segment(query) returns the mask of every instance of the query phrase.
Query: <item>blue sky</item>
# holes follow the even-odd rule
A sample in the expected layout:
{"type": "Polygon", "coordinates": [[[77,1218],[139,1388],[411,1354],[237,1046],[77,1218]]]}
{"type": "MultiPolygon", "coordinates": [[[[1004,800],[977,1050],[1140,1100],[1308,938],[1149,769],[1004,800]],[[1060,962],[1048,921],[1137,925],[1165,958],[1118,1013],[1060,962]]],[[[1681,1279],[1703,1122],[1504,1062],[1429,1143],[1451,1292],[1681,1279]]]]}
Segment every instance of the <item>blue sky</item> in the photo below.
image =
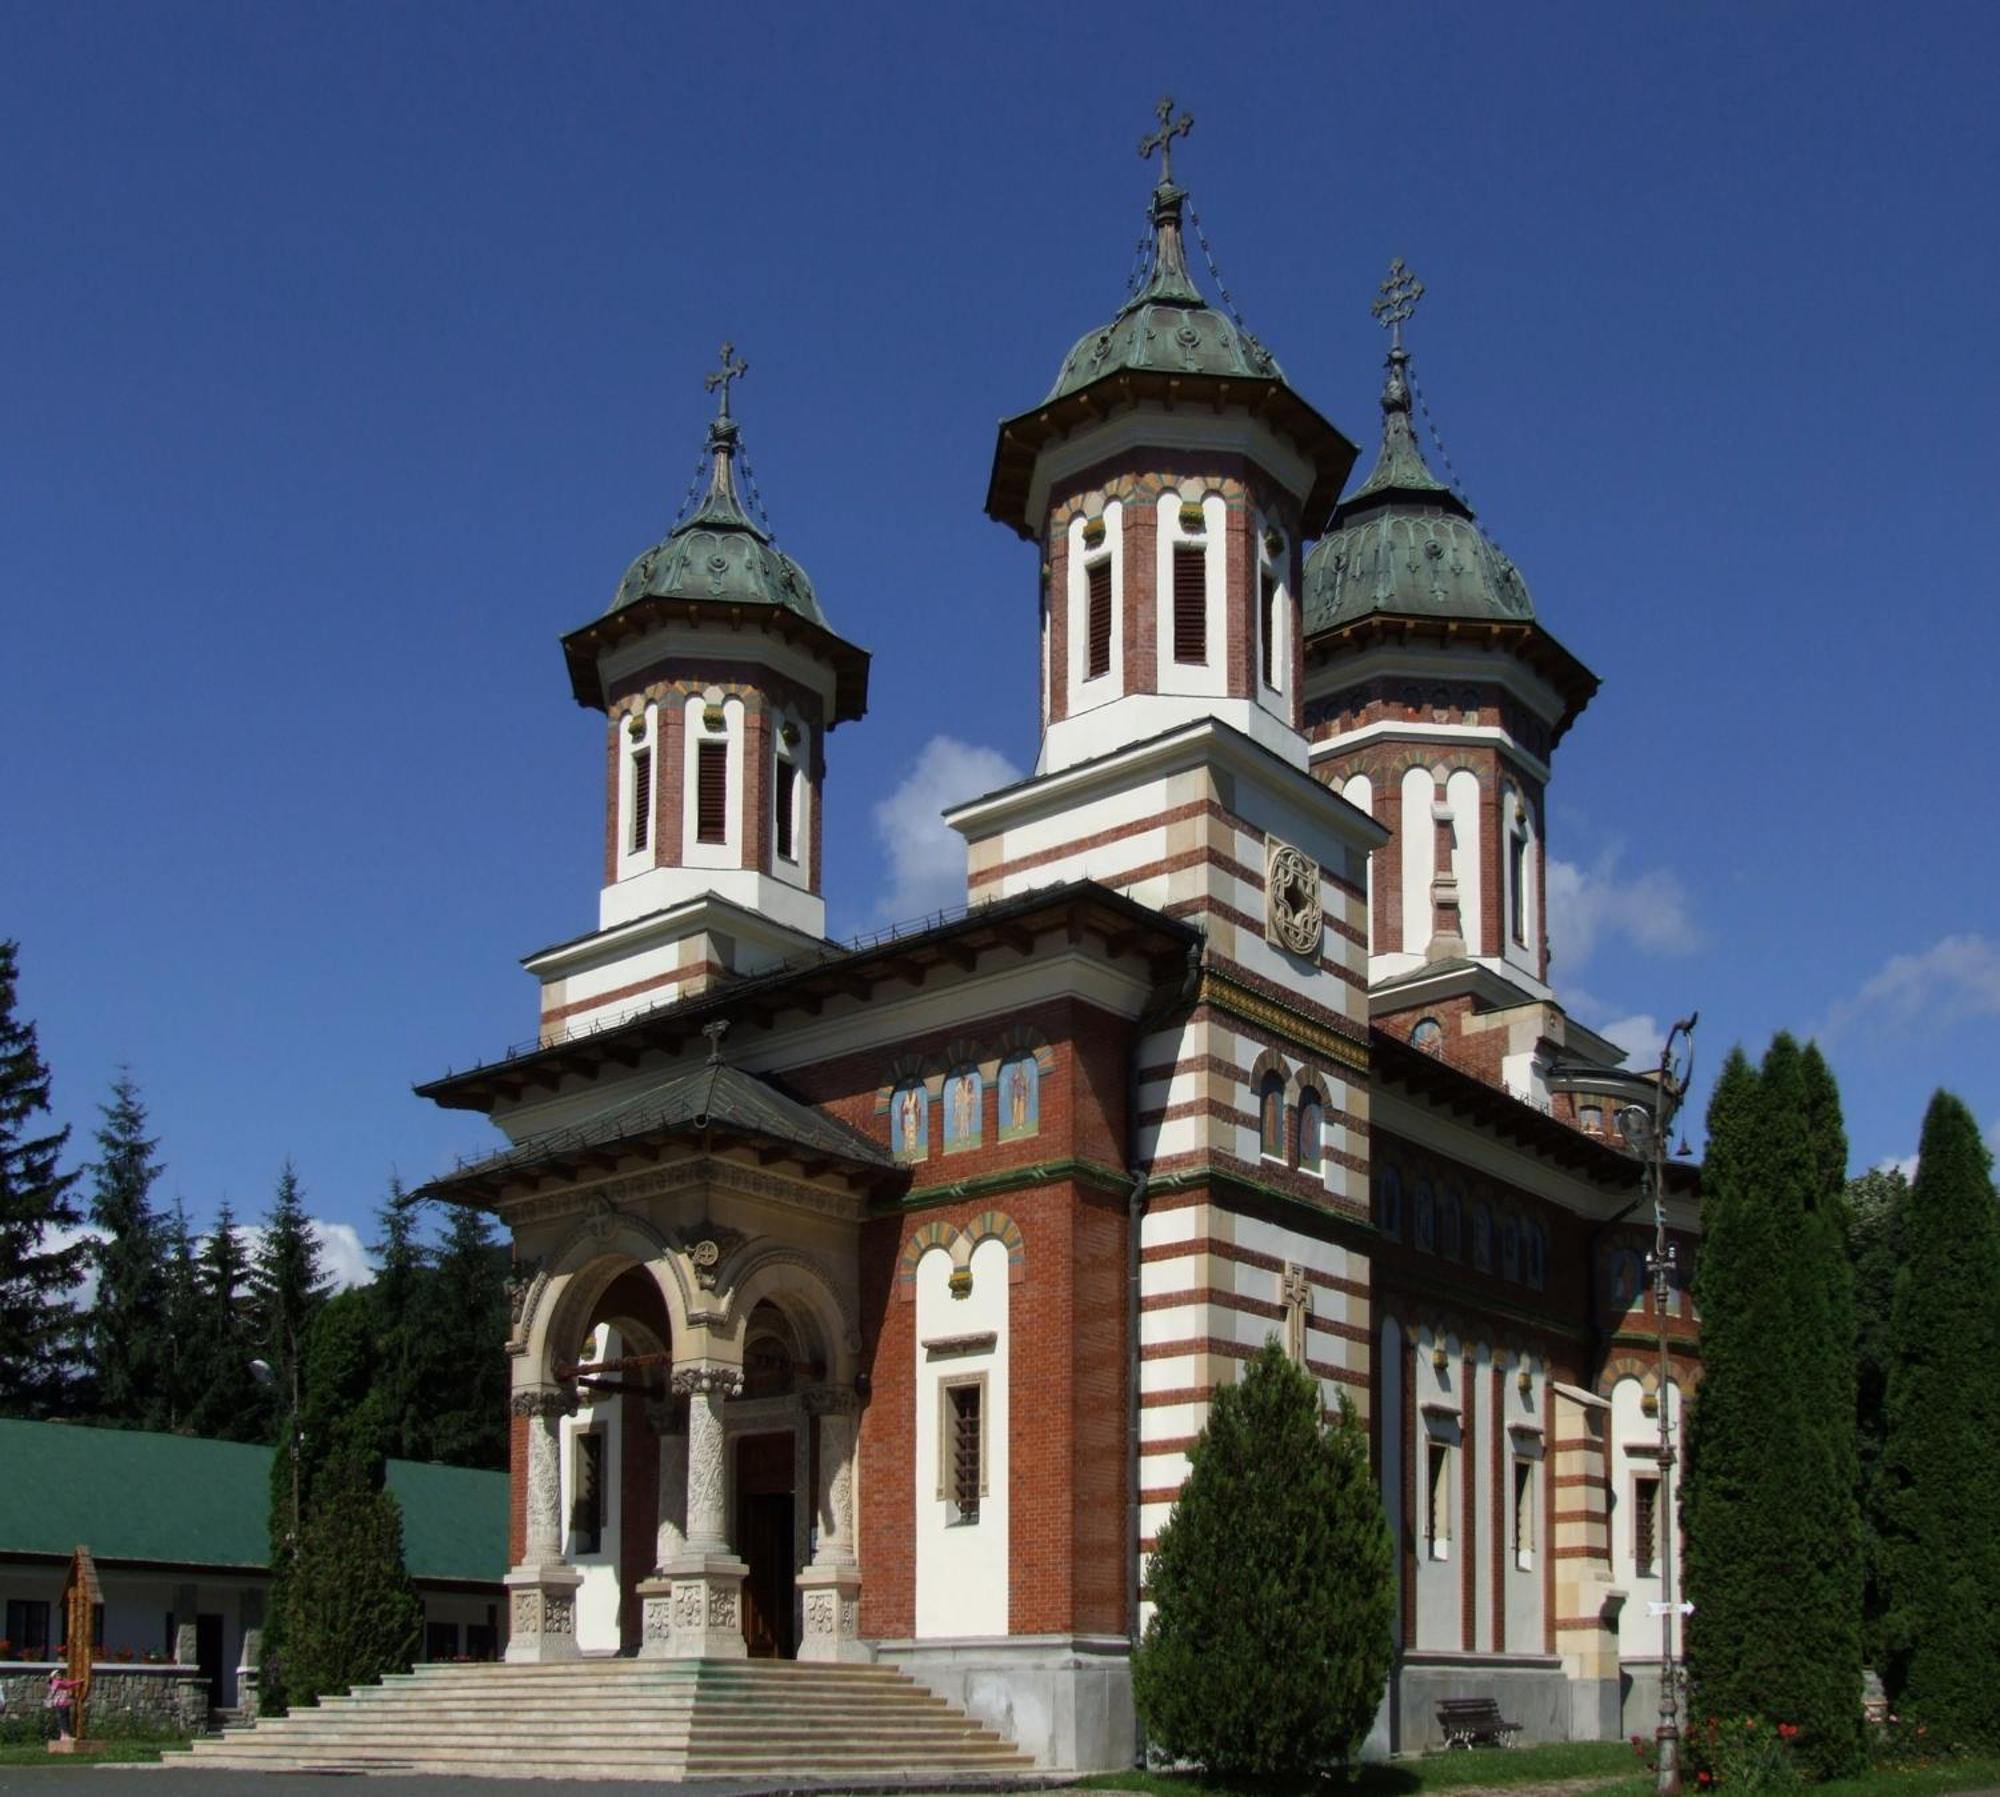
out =
{"type": "Polygon", "coordinates": [[[1430,287],[1410,336],[1419,376],[1473,504],[1525,573],[1545,623],[1606,681],[1555,762],[1556,977],[1585,1018],[1627,1034],[1698,1007],[1705,1064],[1782,1026],[1823,1035],[1843,1084],[1857,1166],[1908,1153],[1938,1083],[2000,1125],[2000,852],[1993,827],[1994,508],[2000,135],[1989,93],[2000,30],[1990,6],[1067,8],[527,7],[17,5],[0,14],[0,608],[0,906],[64,1116],[86,1126],[121,1061],[135,1071],[190,1213],[260,1212],[289,1153],[320,1216],[362,1235],[392,1167],[416,1180],[484,1141],[484,1124],[419,1104],[408,1086],[530,1034],[535,995],[516,957],[593,924],[601,835],[600,724],[569,698],[556,636],[594,615],[681,501],[709,411],[700,380],[727,335],[752,364],[737,407],[771,517],[842,631],[875,652],[871,715],[830,741],[828,892],[839,933],[939,902],[934,842],[903,823],[1033,760],[1034,552],[980,514],[996,419],[1040,399],[1069,345],[1119,303],[1150,182],[1133,149],[1163,88],[1198,118],[1176,161],[1238,304],[1305,395],[1371,451],[1383,344],[1367,306],[1392,254],[1430,287]]]}

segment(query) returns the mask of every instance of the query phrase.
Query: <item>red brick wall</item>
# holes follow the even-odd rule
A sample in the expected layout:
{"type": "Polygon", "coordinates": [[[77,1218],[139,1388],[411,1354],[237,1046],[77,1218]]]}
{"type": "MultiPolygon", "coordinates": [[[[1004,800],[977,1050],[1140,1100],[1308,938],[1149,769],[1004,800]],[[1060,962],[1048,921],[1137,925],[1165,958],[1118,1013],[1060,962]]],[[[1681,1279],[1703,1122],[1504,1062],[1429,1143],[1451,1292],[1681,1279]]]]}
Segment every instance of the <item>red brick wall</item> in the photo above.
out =
{"type": "Polygon", "coordinates": [[[525,1555],[528,1438],[530,1418],[515,1416],[510,1419],[509,1444],[509,1565],[521,1565],[525,1555]]]}

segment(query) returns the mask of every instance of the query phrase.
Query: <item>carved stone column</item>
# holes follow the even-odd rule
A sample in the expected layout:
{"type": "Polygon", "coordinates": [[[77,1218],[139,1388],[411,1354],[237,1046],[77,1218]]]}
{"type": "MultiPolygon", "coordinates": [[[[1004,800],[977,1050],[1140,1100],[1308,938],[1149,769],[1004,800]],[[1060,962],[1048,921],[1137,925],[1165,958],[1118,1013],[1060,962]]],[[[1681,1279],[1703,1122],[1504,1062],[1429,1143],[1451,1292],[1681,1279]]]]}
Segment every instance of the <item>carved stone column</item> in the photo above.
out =
{"type": "Polygon", "coordinates": [[[688,1456],[687,1411],[683,1400],[670,1398],[649,1401],[646,1414],[658,1442],[658,1488],[655,1568],[637,1588],[643,1608],[641,1659],[672,1656],[672,1582],[666,1571],[684,1554],[688,1456]]]}
{"type": "Polygon", "coordinates": [[[815,1558],[796,1578],[803,1598],[804,1630],[797,1658],[803,1661],[867,1661],[873,1657],[858,1637],[858,1601],[861,1579],[855,1551],[853,1488],[853,1469],[858,1400],[850,1389],[817,1386],[804,1394],[805,1408],[817,1421],[820,1460],[816,1504],[819,1535],[815,1558]]]}
{"type": "Polygon", "coordinates": [[[510,1632],[505,1658],[511,1664],[576,1659],[575,1607],[582,1574],[561,1560],[560,1465],[560,1419],[577,1408],[575,1394],[566,1388],[544,1386],[515,1392],[510,1402],[511,1414],[529,1418],[524,1561],[506,1575],[510,1608],[510,1632]]]}
{"type": "Polygon", "coordinates": [[[730,1549],[727,1528],[723,1402],[742,1393],[742,1368],[714,1362],[699,1362],[674,1370],[673,1391],[687,1397],[685,1538],[677,1555],[663,1570],[665,1577],[640,1586],[646,1605],[644,1653],[660,1654],[654,1642],[663,1638],[667,1658],[744,1658],[747,1651],[742,1628],[742,1583],[748,1568],[730,1549]]]}

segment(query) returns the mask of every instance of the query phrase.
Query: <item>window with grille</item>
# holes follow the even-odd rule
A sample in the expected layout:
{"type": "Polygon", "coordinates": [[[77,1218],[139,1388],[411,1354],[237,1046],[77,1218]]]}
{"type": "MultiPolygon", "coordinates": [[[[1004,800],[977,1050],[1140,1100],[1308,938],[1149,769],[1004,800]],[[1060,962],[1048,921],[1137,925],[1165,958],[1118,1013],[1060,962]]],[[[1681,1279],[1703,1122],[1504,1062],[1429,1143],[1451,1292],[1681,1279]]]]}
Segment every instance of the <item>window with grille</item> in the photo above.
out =
{"type": "Polygon", "coordinates": [[[1514,1552],[1517,1569],[1532,1570],[1534,1546],[1534,1462],[1524,1458],[1514,1462],[1514,1552]]]}
{"type": "Polygon", "coordinates": [[[1278,627],[1277,583],[1268,570],[1262,574],[1260,600],[1261,634],[1261,672],[1264,686],[1276,687],[1276,655],[1278,627]]]}
{"type": "Polygon", "coordinates": [[[698,745],[697,768],[697,842],[722,844],[727,841],[728,743],[704,741],[698,745]]]}
{"type": "Polygon", "coordinates": [[[572,1552],[581,1556],[601,1552],[604,1515],[603,1492],[604,1456],[604,1436],[599,1430],[580,1431],[573,1436],[574,1449],[571,1514],[572,1552]]]}
{"type": "Polygon", "coordinates": [[[946,1387],[945,1481],[952,1524],[977,1524],[984,1483],[983,1446],[983,1383],[963,1383],[946,1387]]]}
{"type": "Polygon", "coordinates": [[[1641,1477],[1634,1480],[1633,1549],[1636,1575],[1649,1577],[1656,1575],[1660,1482],[1657,1477],[1641,1477]]]}
{"type": "Polygon", "coordinates": [[[1110,558],[1106,558],[1089,567],[1086,574],[1087,588],[1086,679],[1095,679],[1108,673],[1110,668],[1112,621],[1112,587],[1110,558]]]}
{"type": "Polygon", "coordinates": [[[1177,663],[1201,665],[1206,663],[1206,550],[1198,545],[1178,545],[1173,550],[1173,632],[1174,658],[1177,663]]]}
{"type": "Polygon", "coordinates": [[[1441,1560],[1449,1558],[1451,1502],[1450,1497],[1451,1450],[1449,1443],[1433,1440],[1428,1443],[1428,1452],[1425,1517],[1425,1532],[1430,1559],[1441,1560]]]}
{"type": "Polygon", "coordinates": [[[634,751],[631,757],[631,818],[629,836],[630,851],[636,853],[644,850],[649,844],[653,786],[653,751],[648,747],[634,751]]]}
{"type": "Polygon", "coordinates": [[[797,860],[795,837],[798,766],[790,761],[780,760],[776,765],[775,800],[775,849],[779,857],[788,860],[797,860]]]}

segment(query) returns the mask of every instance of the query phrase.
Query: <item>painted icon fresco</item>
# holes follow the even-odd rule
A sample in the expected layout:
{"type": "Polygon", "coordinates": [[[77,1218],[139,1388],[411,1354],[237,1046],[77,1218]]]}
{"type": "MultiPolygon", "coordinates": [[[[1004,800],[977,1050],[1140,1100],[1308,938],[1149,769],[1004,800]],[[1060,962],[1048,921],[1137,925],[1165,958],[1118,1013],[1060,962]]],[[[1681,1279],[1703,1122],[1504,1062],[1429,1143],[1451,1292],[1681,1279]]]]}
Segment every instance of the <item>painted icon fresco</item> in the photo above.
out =
{"type": "Polygon", "coordinates": [[[944,1144],[945,1152],[950,1153],[978,1147],[982,1137],[983,1092],[981,1076],[976,1068],[966,1067],[953,1072],[945,1082],[943,1094],[944,1144]]]}
{"type": "Polygon", "coordinates": [[[1017,1055],[1005,1062],[999,1072],[997,1135],[1002,1142],[1033,1135],[1038,1132],[1039,1069],[1034,1054],[1017,1055]]]}
{"type": "Polygon", "coordinates": [[[903,1159],[922,1159],[928,1154],[928,1109],[927,1096],[921,1081],[900,1088],[891,1097],[891,1151],[903,1159]]]}

